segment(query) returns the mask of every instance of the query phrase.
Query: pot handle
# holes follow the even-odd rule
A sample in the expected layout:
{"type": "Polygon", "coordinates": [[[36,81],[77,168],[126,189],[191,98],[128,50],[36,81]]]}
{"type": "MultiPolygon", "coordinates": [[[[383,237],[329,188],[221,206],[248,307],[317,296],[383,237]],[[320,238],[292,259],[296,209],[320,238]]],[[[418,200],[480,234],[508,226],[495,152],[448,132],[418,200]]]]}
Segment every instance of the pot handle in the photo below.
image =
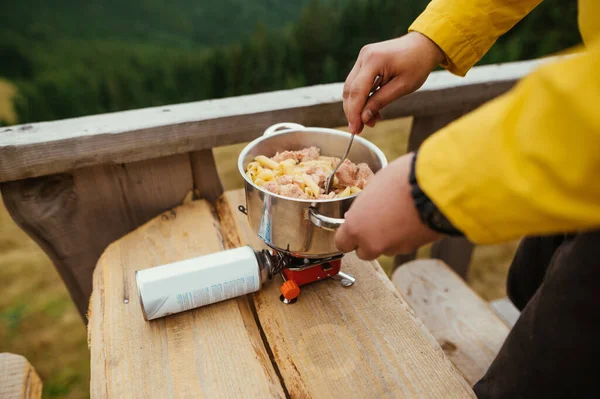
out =
{"type": "Polygon", "coordinates": [[[266,129],[263,135],[268,136],[273,134],[277,131],[283,129],[302,129],[306,128],[302,125],[295,123],[288,122],[285,122],[281,123],[275,124],[266,129]]]}
{"type": "Polygon", "coordinates": [[[309,220],[316,226],[329,231],[336,231],[346,220],[342,218],[335,218],[326,216],[321,214],[313,207],[309,207],[308,212],[309,220]]]}

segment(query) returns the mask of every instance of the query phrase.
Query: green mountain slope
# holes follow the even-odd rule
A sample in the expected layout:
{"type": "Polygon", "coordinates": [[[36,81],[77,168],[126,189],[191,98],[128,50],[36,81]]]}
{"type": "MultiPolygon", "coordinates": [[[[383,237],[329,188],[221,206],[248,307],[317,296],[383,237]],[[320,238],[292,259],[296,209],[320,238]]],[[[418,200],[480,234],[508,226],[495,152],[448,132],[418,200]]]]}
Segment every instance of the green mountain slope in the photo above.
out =
{"type": "Polygon", "coordinates": [[[181,47],[222,44],[237,40],[251,32],[258,22],[273,28],[281,28],[297,18],[307,0],[153,0],[91,0],[83,1],[61,0],[19,0],[0,2],[0,31],[12,32],[29,39],[51,41],[66,39],[100,40],[104,39],[142,42],[181,47]]]}

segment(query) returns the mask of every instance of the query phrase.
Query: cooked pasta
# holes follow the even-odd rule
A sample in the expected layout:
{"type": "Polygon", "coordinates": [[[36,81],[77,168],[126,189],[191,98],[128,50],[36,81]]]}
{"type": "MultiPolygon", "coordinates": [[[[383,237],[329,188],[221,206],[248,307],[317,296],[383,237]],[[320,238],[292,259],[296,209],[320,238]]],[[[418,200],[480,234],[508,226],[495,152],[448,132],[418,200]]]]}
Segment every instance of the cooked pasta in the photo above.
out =
{"type": "Polygon", "coordinates": [[[297,151],[285,151],[270,158],[263,155],[256,156],[246,167],[246,175],[256,185],[274,193],[288,197],[308,199],[325,199],[346,197],[362,191],[373,174],[368,165],[361,163],[357,165],[346,159],[336,172],[330,193],[325,193],[324,187],[327,179],[339,161],[339,158],[322,156],[319,149],[314,146],[297,151]]]}

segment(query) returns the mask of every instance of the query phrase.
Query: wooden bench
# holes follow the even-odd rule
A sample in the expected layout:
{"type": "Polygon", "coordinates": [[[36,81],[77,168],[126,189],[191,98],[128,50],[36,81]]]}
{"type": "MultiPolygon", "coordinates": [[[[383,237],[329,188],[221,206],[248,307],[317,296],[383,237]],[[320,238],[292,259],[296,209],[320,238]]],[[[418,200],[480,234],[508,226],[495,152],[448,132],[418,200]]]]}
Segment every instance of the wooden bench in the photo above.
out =
{"type": "Polygon", "coordinates": [[[42,397],[42,382],[32,365],[22,356],[9,353],[0,353],[0,398],[5,399],[37,399],[42,397]]]}
{"type": "MultiPolygon", "coordinates": [[[[271,124],[288,121],[310,126],[333,127],[346,125],[341,103],[342,84],[331,84],[291,90],[114,113],[50,122],[0,128],[0,188],[5,205],[16,223],[32,237],[50,257],[65,283],[82,316],[86,312],[92,289],[92,274],[99,257],[108,245],[161,213],[178,205],[191,190],[199,198],[214,202],[223,191],[214,160],[212,148],[248,141],[257,137],[271,124]]],[[[465,78],[459,78],[444,71],[433,73],[420,90],[391,104],[384,112],[385,119],[413,116],[413,122],[408,149],[415,150],[428,135],[465,113],[508,90],[522,77],[546,60],[476,67],[465,78]]],[[[473,246],[464,239],[448,238],[434,244],[431,253],[432,257],[442,259],[464,277],[473,246]]],[[[397,265],[413,259],[414,255],[397,258],[397,265]]]]}
{"type": "Polygon", "coordinates": [[[456,273],[440,260],[416,260],[400,266],[393,274],[392,279],[394,284],[443,349],[446,354],[470,384],[477,382],[484,374],[500,349],[511,327],[504,322],[489,304],[472,291],[456,273]]]}

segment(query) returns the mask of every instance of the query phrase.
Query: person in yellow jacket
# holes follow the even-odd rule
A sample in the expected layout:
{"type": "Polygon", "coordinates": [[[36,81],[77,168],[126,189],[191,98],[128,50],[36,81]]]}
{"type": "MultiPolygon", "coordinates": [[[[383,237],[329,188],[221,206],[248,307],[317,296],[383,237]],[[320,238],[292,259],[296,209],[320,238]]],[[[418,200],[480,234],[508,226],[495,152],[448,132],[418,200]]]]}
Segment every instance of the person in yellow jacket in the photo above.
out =
{"type": "MultiPolygon", "coordinates": [[[[508,295],[522,313],[485,377],[473,387],[478,397],[589,397],[597,393],[593,368],[600,355],[600,284],[600,0],[579,0],[579,28],[585,47],[575,54],[541,66],[505,94],[443,128],[425,141],[418,151],[399,158],[377,174],[345,215],[346,222],[336,235],[336,245],[344,252],[355,251],[360,258],[370,260],[382,254],[390,255],[409,252],[446,234],[465,236],[475,243],[498,243],[527,236],[521,243],[509,272],[508,295]]],[[[433,0],[401,38],[364,46],[344,85],[343,104],[350,131],[360,133],[365,125],[372,126],[381,118],[379,111],[392,101],[419,88],[437,64],[462,77],[486,53],[496,40],[539,4],[542,0],[433,0]],[[368,98],[371,86],[377,74],[383,78],[381,88],[368,98]]]]}

